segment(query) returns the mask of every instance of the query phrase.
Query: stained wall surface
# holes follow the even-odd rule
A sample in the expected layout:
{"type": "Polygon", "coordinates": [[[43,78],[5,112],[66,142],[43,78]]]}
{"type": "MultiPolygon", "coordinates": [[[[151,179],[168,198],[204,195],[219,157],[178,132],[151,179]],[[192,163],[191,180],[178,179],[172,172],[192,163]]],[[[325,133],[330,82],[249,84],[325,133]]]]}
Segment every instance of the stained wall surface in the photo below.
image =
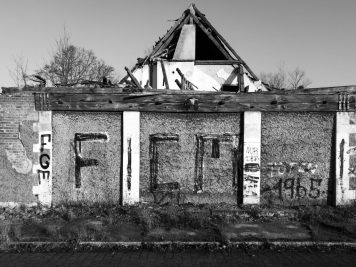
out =
{"type": "Polygon", "coordinates": [[[113,113],[95,112],[53,112],[53,203],[69,201],[102,202],[118,202],[120,198],[121,156],[121,127],[122,113],[117,112],[113,113]]]}
{"type": "Polygon", "coordinates": [[[38,134],[35,126],[38,119],[38,112],[35,111],[32,92],[16,92],[9,94],[1,94],[0,97],[0,202],[5,204],[9,202],[25,203],[26,204],[36,202],[36,198],[32,193],[32,188],[35,184],[36,177],[32,172],[32,167],[36,160],[33,154],[33,144],[38,143],[38,134]]]}
{"type": "Polygon", "coordinates": [[[279,204],[287,205],[320,203],[325,204],[331,201],[333,194],[335,172],[334,163],[335,160],[333,143],[335,138],[334,133],[335,113],[274,113],[262,112],[262,119],[261,172],[261,197],[262,203],[279,204]]]}
{"type": "Polygon", "coordinates": [[[218,114],[190,113],[141,113],[140,126],[140,144],[141,148],[140,173],[140,195],[142,201],[152,201],[153,194],[149,193],[152,185],[152,173],[156,172],[156,179],[158,184],[178,182],[181,190],[181,202],[224,202],[237,203],[236,188],[236,183],[234,175],[234,151],[238,150],[240,135],[240,120],[241,114],[222,113],[218,114]],[[152,141],[155,135],[159,135],[156,142],[152,141]],[[199,172],[203,178],[199,180],[199,172]],[[167,139],[163,140],[165,135],[167,139]]]}

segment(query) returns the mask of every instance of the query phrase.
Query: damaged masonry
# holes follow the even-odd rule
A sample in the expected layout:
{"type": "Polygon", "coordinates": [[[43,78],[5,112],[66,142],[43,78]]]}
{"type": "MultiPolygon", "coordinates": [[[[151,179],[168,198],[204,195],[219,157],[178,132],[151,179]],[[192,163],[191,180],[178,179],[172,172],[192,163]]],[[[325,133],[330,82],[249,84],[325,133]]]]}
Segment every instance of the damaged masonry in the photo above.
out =
{"type": "Polygon", "coordinates": [[[73,87],[62,85],[57,88],[42,87],[37,90],[4,90],[0,97],[0,143],[1,203],[5,205],[15,203],[52,205],[64,202],[118,202],[124,204],[133,204],[138,202],[173,203],[203,203],[258,204],[269,203],[281,205],[318,204],[343,205],[356,198],[356,147],[355,86],[306,89],[290,91],[276,90],[262,83],[249,67],[195,6],[191,5],[176,22],[174,26],[157,42],[149,56],[139,59],[133,70],[126,68],[127,74],[116,88],[112,85],[100,88],[86,87],[73,87]]]}

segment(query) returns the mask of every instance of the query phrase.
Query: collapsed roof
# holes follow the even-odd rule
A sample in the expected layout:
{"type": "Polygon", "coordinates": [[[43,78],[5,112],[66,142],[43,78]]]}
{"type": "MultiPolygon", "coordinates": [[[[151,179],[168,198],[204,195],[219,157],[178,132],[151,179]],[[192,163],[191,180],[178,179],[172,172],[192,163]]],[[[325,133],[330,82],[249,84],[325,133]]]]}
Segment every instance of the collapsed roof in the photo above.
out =
{"type": "MultiPolygon", "coordinates": [[[[220,63],[226,62],[226,64],[242,65],[247,73],[253,80],[258,81],[259,79],[246,63],[210,23],[203,13],[200,12],[194,4],[191,4],[188,9],[185,10],[180,18],[176,20],[176,22],[167,32],[167,33],[156,42],[150,54],[144,58],[139,58],[137,63],[131,71],[132,72],[143,65],[161,60],[175,60],[175,54],[177,46],[182,29],[185,25],[196,25],[195,60],[198,61],[220,61],[220,63]]],[[[126,80],[128,77],[127,75],[122,81],[126,80]]]]}

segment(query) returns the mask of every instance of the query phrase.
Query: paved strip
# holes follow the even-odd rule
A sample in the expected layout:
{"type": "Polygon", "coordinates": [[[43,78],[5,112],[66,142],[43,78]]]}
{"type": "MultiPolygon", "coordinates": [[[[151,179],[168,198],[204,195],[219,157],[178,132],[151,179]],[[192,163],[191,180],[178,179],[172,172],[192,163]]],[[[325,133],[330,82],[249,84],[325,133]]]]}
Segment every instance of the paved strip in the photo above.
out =
{"type": "Polygon", "coordinates": [[[309,250],[297,251],[284,250],[286,251],[253,249],[254,250],[241,250],[219,251],[210,252],[198,250],[189,250],[176,252],[172,251],[168,252],[163,252],[146,250],[130,251],[109,252],[45,253],[0,253],[0,267],[14,266],[23,267],[38,266],[101,266],[184,266],[234,266],[238,265],[251,266],[335,266],[355,266],[356,256],[355,250],[343,249],[316,251],[309,250]]]}

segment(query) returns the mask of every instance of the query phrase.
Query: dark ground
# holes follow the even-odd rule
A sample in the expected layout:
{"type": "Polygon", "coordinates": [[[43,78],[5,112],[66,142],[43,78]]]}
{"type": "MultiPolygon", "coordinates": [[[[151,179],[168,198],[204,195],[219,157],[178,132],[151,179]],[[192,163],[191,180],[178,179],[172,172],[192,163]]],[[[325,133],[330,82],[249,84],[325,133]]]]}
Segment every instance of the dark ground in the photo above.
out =
{"type": "Polygon", "coordinates": [[[105,252],[80,252],[58,253],[0,253],[0,267],[14,266],[18,267],[43,266],[114,266],[225,266],[297,266],[355,266],[356,258],[356,251],[347,249],[319,250],[268,250],[264,249],[260,250],[242,250],[238,249],[229,251],[217,251],[211,252],[198,250],[161,252],[152,250],[105,252]]]}
{"type": "Polygon", "coordinates": [[[328,206],[299,206],[295,207],[273,206],[241,206],[224,204],[214,205],[169,205],[161,206],[150,204],[142,204],[134,206],[122,206],[114,204],[96,204],[92,205],[68,203],[51,208],[37,207],[30,208],[22,206],[15,208],[0,208],[0,249],[6,249],[7,244],[21,242],[90,242],[94,241],[107,242],[154,242],[158,241],[211,242],[278,241],[344,242],[356,242],[356,204],[336,208],[328,206]]]}

